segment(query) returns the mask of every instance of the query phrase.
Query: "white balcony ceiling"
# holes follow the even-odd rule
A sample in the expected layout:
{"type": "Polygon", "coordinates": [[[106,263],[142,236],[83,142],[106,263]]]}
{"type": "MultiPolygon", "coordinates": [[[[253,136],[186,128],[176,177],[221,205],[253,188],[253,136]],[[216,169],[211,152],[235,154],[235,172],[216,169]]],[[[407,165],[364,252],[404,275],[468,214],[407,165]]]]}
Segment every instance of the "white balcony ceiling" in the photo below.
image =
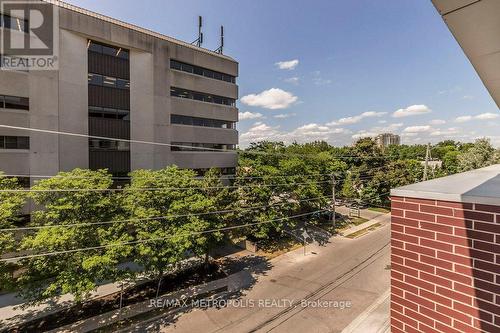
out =
{"type": "Polygon", "coordinates": [[[488,90],[499,107],[500,107],[500,0],[432,0],[432,1],[479,75],[488,90]]]}

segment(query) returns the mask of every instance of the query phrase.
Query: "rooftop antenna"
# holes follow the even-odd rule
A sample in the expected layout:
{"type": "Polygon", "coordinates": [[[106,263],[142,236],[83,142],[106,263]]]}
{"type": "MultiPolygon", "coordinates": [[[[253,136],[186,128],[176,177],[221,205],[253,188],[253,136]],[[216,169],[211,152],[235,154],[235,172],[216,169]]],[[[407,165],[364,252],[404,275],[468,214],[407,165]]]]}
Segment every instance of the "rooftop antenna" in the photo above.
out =
{"type": "Polygon", "coordinates": [[[220,47],[214,51],[220,54],[223,54],[224,40],[224,28],[225,27],[221,26],[220,33],[220,47]]]}
{"type": "Polygon", "coordinates": [[[196,46],[201,47],[203,42],[202,22],[202,16],[199,16],[198,25],[198,38],[190,44],[196,44],[196,46]]]}

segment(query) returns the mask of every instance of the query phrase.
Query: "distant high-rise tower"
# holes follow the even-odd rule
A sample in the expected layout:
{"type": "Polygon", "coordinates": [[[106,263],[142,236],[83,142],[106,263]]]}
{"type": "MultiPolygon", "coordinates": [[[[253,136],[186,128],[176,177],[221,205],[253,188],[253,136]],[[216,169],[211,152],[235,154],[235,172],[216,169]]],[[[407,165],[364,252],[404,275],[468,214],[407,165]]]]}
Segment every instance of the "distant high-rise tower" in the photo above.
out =
{"type": "Polygon", "coordinates": [[[390,145],[400,145],[400,136],[395,134],[388,133],[384,133],[377,136],[376,135],[375,141],[380,148],[384,148],[390,145]]]}

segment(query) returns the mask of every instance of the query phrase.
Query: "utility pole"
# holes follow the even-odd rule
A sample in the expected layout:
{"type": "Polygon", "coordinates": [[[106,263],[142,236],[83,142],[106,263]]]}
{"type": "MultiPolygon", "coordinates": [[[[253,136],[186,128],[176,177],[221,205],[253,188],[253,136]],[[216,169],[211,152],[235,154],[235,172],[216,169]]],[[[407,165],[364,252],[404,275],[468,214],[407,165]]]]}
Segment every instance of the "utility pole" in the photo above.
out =
{"type": "Polygon", "coordinates": [[[336,206],[335,201],[336,203],[335,191],[335,187],[336,183],[335,176],[334,174],[331,175],[332,183],[332,204],[333,208],[332,217],[332,223],[334,228],[336,224],[336,206]]]}
{"type": "Polygon", "coordinates": [[[430,153],[430,143],[427,144],[427,145],[425,161],[425,165],[424,169],[423,180],[424,181],[428,180],[428,169],[430,153]]]}

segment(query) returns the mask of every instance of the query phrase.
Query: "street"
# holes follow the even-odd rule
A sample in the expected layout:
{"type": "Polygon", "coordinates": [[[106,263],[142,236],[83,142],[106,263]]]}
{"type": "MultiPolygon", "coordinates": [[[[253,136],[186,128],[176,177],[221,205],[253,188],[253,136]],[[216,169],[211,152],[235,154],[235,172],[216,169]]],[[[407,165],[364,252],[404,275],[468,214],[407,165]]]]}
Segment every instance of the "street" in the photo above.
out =
{"type": "MultiPolygon", "coordinates": [[[[278,257],[270,261],[272,268],[261,275],[257,275],[258,282],[239,300],[241,304],[249,304],[253,302],[254,306],[229,306],[222,308],[194,309],[186,313],[182,313],[173,321],[164,322],[160,320],[135,327],[134,331],[191,332],[340,332],[350,324],[350,331],[356,332],[351,323],[358,317],[367,317],[376,322],[385,322],[384,313],[378,306],[377,311],[383,313],[375,320],[362,312],[374,304],[387,304],[386,298],[376,303],[389,289],[390,271],[388,267],[390,261],[389,232],[390,214],[382,217],[382,226],[376,230],[356,239],[334,238],[326,246],[308,245],[305,257],[302,248],[278,257]]],[[[374,333],[380,329],[374,326],[374,333]]]]}

